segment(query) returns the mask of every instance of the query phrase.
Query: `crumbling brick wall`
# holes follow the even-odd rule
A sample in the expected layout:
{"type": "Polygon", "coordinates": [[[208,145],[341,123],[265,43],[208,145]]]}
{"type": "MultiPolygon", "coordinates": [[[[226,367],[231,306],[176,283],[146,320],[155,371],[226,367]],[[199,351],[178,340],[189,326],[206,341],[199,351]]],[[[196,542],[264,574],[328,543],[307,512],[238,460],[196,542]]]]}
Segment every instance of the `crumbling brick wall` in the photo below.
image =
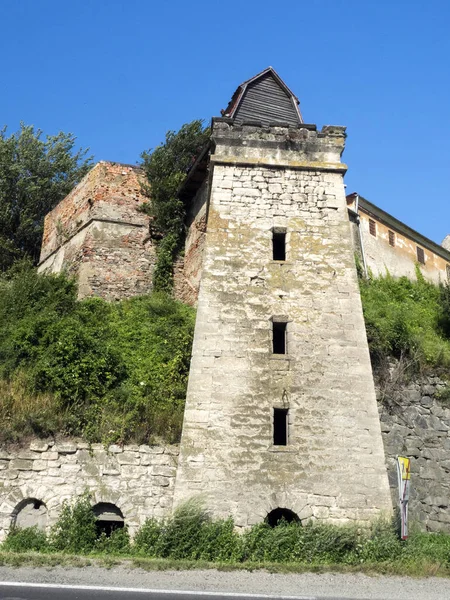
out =
{"type": "Polygon", "coordinates": [[[77,277],[79,285],[79,298],[99,296],[109,300],[115,300],[151,292],[156,249],[148,234],[149,217],[139,210],[148,199],[141,190],[143,174],[140,169],[131,166],[101,161],[95,166],[72,192],[46,217],[39,270],[49,272],[66,272],[77,277]]]}

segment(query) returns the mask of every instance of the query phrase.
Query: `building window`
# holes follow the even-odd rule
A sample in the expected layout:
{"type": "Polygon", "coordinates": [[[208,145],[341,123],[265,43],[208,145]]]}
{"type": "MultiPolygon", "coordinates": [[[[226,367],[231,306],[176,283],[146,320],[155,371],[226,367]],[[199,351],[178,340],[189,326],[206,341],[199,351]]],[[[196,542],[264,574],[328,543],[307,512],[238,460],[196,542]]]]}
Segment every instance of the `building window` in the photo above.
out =
{"type": "Polygon", "coordinates": [[[376,237],[376,223],[374,220],[370,219],[369,220],[369,230],[370,234],[376,237]]]}
{"type": "Polygon", "coordinates": [[[273,408],[273,444],[280,446],[286,446],[288,441],[288,409],[278,408],[273,408]]]}
{"type": "Polygon", "coordinates": [[[424,250],[420,247],[417,246],[417,259],[420,264],[425,264],[425,257],[424,250]]]}
{"type": "Polygon", "coordinates": [[[286,261],[286,230],[282,228],[274,228],[273,231],[272,244],[273,256],[273,260],[282,261],[286,261]]]}
{"type": "Polygon", "coordinates": [[[272,334],[273,354],[287,354],[287,322],[273,321],[272,324],[272,334]]]}
{"type": "Polygon", "coordinates": [[[450,265],[447,264],[446,269],[447,279],[450,283],[450,265]]]}
{"type": "Polygon", "coordinates": [[[389,242],[390,246],[395,247],[395,241],[396,243],[395,234],[393,231],[389,230],[388,235],[389,233],[389,242]]]}

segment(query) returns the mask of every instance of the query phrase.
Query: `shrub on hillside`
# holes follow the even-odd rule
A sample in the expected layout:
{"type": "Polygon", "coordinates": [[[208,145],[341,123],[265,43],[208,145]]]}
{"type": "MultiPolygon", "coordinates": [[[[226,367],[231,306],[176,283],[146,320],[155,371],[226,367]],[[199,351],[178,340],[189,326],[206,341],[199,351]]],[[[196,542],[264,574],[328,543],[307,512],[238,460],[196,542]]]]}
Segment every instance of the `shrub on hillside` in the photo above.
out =
{"type": "Polygon", "coordinates": [[[6,424],[2,434],[5,439],[16,439],[23,427],[23,434],[32,433],[47,435],[59,429],[68,434],[82,435],[91,441],[111,442],[132,440],[143,443],[156,436],[174,443],[180,436],[194,325],[194,310],[164,295],[143,296],[111,304],[97,298],[76,302],[75,284],[63,276],[40,275],[30,268],[16,268],[16,272],[0,279],[0,384],[7,391],[5,405],[0,410],[6,424]],[[46,407],[45,423],[39,422],[37,414],[27,421],[26,412],[22,407],[31,396],[38,406],[46,407]]]}
{"type": "Polygon", "coordinates": [[[441,288],[425,281],[418,270],[418,279],[414,282],[404,277],[397,279],[388,276],[371,279],[360,279],[360,286],[366,329],[372,357],[376,362],[387,356],[399,357],[412,356],[418,360],[420,366],[445,367],[450,366],[450,343],[447,330],[444,325],[448,316],[448,307],[445,301],[446,295],[441,288]]]}

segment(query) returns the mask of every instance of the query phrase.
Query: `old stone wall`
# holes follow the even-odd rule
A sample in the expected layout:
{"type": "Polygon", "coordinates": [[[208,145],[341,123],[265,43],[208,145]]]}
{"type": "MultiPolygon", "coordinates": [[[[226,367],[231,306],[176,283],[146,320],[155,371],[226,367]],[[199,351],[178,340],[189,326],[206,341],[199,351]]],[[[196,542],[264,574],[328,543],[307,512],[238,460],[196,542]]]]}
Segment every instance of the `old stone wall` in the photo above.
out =
{"type": "Polygon", "coordinates": [[[148,199],[143,194],[141,188],[143,174],[139,169],[116,163],[99,162],[86,176],[83,180],[45,219],[44,233],[39,270],[56,273],[63,271],[78,278],[79,286],[79,298],[99,296],[109,300],[114,300],[151,292],[153,271],[156,258],[154,244],[149,236],[149,218],[138,209],[148,199]]]}
{"type": "Polygon", "coordinates": [[[450,390],[448,384],[436,376],[432,375],[409,381],[398,380],[401,366],[392,363],[389,378],[381,384],[377,377],[380,415],[383,439],[389,471],[389,479],[394,505],[398,504],[398,493],[396,467],[396,459],[398,455],[411,458],[411,481],[410,518],[424,529],[431,531],[450,531],[450,390]]]}
{"type": "Polygon", "coordinates": [[[188,208],[186,219],[187,234],[185,244],[184,255],[176,262],[174,270],[174,294],[176,298],[192,306],[196,304],[199,290],[202,273],[204,249],[207,225],[207,205],[209,193],[208,179],[205,179],[188,208]]]}
{"type": "Polygon", "coordinates": [[[199,493],[216,516],[233,515],[239,527],[262,521],[270,511],[278,507],[292,510],[302,519],[312,518],[334,522],[369,519],[392,509],[373,382],[358,286],[342,176],[346,166],[339,161],[345,138],[343,128],[324,128],[320,133],[307,128],[236,126],[225,120],[215,120],[212,138],[215,145],[207,234],[190,375],[175,492],[175,505],[199,493]],[[274,409],[288,410],[288,444],[275,444],[273,431],[274,409]],[[287,323],[287,354],[275,354],[272,347],[273,322],[287,323]],[[286,261],[272,260],[273,230],[286,231],[286,261]]]}
{"type": "Polygon", "coordinates": [[[48,528],[56,521],[64,500],[73,500],[87,490],[92,494],[93,504],[106,503],[115,505],[122,513],[132,536],[148,517],[163,518],[171,513],[173,492],[178,453],[178,446],[121,446],[113,445],[106,450],[102,445],[70,442],[59,443],[35,441],[26,449],[10,451],[0,449],[0,541],[5,537],[15,519],[22,526],[37,525],[48,528]]]}

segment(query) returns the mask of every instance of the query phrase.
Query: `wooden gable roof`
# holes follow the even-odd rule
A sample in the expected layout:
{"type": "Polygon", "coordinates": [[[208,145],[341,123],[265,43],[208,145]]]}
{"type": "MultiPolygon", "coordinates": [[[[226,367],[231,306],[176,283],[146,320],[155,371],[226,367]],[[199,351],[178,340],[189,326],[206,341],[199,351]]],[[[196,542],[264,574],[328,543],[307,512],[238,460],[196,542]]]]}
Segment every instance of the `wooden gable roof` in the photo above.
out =
{"type": "Polygon", "coordinates": [[[304,123],[298,106],[299,101],[271,66],[263,71],[240,85],[235,92],[227,108],[223,113],[223,116],[232,118],[238,123],[253,121],[261,122],[264,127],[272,123],[282,123],[295,126],[304,123]]]}

